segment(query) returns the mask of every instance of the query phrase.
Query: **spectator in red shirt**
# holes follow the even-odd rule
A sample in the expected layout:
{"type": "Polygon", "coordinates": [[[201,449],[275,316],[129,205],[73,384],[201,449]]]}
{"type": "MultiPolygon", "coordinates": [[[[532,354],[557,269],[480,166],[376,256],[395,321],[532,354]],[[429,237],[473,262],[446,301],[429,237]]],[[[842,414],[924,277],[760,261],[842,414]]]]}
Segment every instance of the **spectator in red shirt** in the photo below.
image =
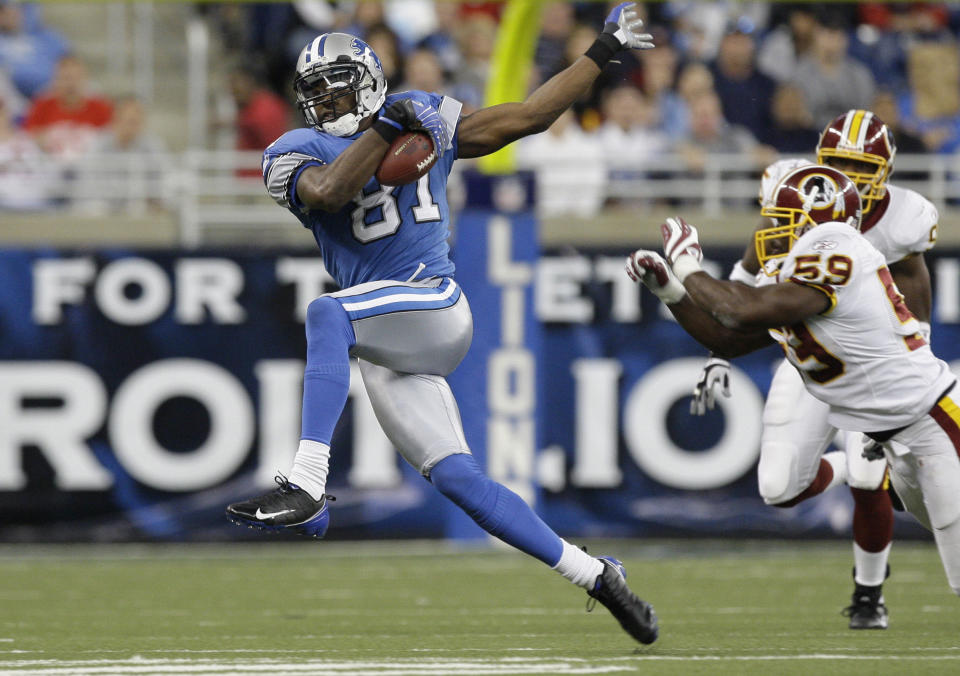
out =
{"type": "Polygon", "coordinates": [[[36,98],[28,110],[23,125],[26,130],[35,136],[41,147],[49,154],[66,159],[78,157],[87,150],[99,131],[110,123],[112,116],[112,103],[107,99],[89,94],[87,68],[77,56],[67,55],[60,60],[51,86],[44,94],[36,98]]]}
{"type": "MultiPolygon", "coordinates": [[[[291,108],[287,102],[266,87],[262,78],[254,67],[238,66],[231,71],[229,78],[229,87],[237,108],[235,121],[236,139],[236,149],[242,151],[262,151],[291,127],[291,108]]],[[[259,165],[254,168],[238,171],[239,175],[261,177],[259,165]]]]}

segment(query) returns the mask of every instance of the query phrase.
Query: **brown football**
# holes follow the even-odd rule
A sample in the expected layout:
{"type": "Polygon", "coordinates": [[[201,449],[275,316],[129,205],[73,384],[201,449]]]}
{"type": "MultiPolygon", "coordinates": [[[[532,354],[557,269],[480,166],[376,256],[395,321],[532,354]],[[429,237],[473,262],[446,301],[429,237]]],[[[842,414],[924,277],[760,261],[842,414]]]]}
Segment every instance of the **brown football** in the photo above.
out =
{"type": "Polygon", "coordinates": [[[431,137],[427,133],[416,131],[408,131],[399,135],[392,143],[375,174],[377,181],[383,185],[392,186],[404,185],[415,181],[428,172],[435,163],[437,158],[431,137]]]}

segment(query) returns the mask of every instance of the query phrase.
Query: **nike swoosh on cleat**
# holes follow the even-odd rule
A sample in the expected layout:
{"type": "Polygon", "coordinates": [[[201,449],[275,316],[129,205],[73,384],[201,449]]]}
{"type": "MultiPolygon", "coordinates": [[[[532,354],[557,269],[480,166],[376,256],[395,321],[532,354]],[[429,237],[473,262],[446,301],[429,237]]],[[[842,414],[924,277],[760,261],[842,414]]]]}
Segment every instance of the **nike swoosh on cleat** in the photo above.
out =
{"type": "Polygon", "coordinates": [[[260,508],[258,508],[254,516],[259,519],[264,519],[273,518],[294,511],[293,509],[289,509],[283,510],[276,512],[266,513],[262,512],[260,508]]]}

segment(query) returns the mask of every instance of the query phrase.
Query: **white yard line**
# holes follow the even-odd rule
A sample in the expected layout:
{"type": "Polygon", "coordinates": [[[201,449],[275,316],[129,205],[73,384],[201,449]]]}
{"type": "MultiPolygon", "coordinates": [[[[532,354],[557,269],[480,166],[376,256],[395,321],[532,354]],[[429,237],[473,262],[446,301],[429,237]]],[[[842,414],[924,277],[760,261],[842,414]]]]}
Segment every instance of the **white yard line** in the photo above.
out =
{"type": "Polygon", "coordinates": [[[446,659],[440,658],[384,660],[304,660],[295,662],[265,659],[228,661],[204,659],[169,659],[135,658],[122,660],[0,660],[0,673],[7,674],[46,676],[87,676],[122,674],[244,674],[283,674],[326,673],[338,676],[373,676],[381,674],[392,676],[496,676],[532,674],[601,674],[637,670],[644,662],[778,662],[831,661],[857,662],[882,660],[909,663],[960,661],[960,654],[926,655],[856,655],[832,653],[814,653],[793,655],[680,656],[658,655],[643,655],[595,660],[570,658],[520,657],[493,659],[446,659]]]}

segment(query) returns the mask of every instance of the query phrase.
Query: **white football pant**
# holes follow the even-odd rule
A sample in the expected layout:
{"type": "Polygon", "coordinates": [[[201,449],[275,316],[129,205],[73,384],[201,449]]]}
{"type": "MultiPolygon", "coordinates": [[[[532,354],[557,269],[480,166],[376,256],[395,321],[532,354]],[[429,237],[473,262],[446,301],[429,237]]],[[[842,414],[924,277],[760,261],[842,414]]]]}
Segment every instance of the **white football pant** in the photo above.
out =
{"type": "Polygon", "coordinates": [[[949,395],[941,399],[930,413],[892,437],[884,446],[891,469],[891,480],[906,509],[933,533],[949,584],[956,594],[960,595],[960,409],[949,395]]]}
{"type": "Polygon", "coordinates": [[[794,498],[809,486],[817,475],[821,457],[835,439],[846,452],[847,482],[851,487],[873,490],[881,486],[887,464],[882,460],[869,461],[862,457],[863,437],[858,433],[844,433],[838,437],[838,430],[827,421],[830,406],[809,394],[797,369],[784,359],[775,372],[764,407],[758,478],[759,493],[767,505],[779,504],[794,498]]]}

